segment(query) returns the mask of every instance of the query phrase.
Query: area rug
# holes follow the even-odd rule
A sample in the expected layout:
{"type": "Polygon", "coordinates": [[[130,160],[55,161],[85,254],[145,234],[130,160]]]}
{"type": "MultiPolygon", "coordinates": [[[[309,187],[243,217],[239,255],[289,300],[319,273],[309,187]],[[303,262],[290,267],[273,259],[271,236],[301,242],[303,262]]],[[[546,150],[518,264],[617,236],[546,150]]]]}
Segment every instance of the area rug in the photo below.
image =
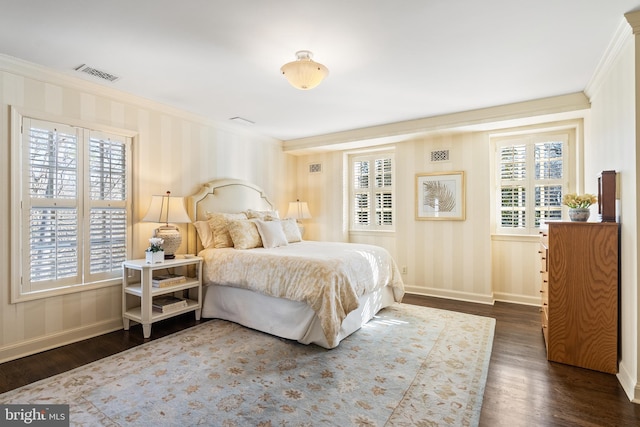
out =
{"type": "Polygon", "coordinates": [[[397,303],[381,312],[364,327],[347,338],[337,348],[330,350],[281,339],[221,320],[213,320],[81,367],[0,395],[0,404],[69,404],[71,425],[104,426],[313,426],[473,426],[478,424],[495,328],[495,319],[397,303]]]}

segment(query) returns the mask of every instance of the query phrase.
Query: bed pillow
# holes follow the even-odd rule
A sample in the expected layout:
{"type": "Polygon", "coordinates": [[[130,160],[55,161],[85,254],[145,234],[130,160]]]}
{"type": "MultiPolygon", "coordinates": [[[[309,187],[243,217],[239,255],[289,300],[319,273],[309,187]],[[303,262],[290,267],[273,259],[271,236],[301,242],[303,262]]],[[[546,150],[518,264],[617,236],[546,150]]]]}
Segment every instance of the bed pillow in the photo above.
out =
{"type": "Polygon", "coordinates": [[[208,221],[197,221],[192,224],[195,226],[198,236],[200,239],[201,243],[204,248],[212,248],[214,244],[213,236],[210,225],[209,225],[208,221]]]}
{"type": "Polygon", "coordinates": [[[231,220],[228,224],[228,230],[232,240],[234,248],[239,249],[250,249],[262,246],[262,241],[254,220],[231,220]]]}
{"type": "Polygon", "coordinates": [[[246,213],[227,213],[207,212],[208,222],[213,233],[214,244],[213,245],[214,248],[222,248],[233,247],[233,242],[228,230],[228,225],[229,221],[247,219],[246,213]]]}
{"type": "Polygon", "coordinates": [[[295,219],[289,218],[291,219],[285,219],[280,221],[285,235],[288,243],[300,242],[302,239],[301,232],[295,219]]]}
{"type": "Polygon", "coordinates": [[[277,210],[271,210],[259,211],[250,209],[245,212],[249,219],[260,219],[266,221],[274,220],[279,218],[279,214],[277,210]]]}
{"type": "Polygon", "coordinates": [[[286,246],[288,243],[282,227],[279,221],[271,221],[255,220],[264,248],[272,248],[282,246],[286,246]]]}

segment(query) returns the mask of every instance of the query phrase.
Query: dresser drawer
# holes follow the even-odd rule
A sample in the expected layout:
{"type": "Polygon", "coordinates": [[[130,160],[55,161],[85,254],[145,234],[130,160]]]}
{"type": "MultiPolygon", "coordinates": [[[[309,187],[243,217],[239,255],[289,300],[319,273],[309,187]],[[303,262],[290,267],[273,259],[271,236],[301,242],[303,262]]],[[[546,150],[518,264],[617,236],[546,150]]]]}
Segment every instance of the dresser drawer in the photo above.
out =
{"type": "Polygon", "coordinates": [[[542,272],[541,275],[540,291],[541,301],[541,305],[544,306],[548,306],[549,298],[549,284],[548,279],[549,275],[548,272],[542,272]]]}
{"type": "Polygon", "coordinates": [[[545,346],[548,353],[549,338],[548,331],[548,306],[543,306],[540,310],[541,321],[542,333],[543,331],[545,346]]]}
{"type": "Polygon", "coordinates": [[[548,272],[548,248],[544,243],[540,243],[538,252],[540,256],[540,269],[541,273],[546,272],[548,272]]]}
{"type": "Polygon", "coordinates": [[[544,337],[545,346],[548,353],[549,334],[548,330],[549,320],[548,311],[549,297],[549,266],[548,257],[549,253],[548,246],[548,234],[545,232],[540,232],[540,243],[538,252],[540,259],[540,294],[541,300],[540,317],[541,326],[544,337]]]}
{"type": "Polygon", "coordinates": [[[548,247],[548,240],[549,242],[548,236],[548,232],[546,231],[541,231],[539,232],[540,236],[540,243],[548,247]]]}

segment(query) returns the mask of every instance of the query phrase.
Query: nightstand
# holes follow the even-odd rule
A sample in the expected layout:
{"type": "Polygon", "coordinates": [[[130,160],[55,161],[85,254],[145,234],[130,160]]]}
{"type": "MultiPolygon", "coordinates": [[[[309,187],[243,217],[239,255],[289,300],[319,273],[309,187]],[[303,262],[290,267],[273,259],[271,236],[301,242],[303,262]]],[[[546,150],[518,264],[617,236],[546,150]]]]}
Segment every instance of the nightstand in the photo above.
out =
{"type": "Polygon", "coordinates": [[[131,260],[123,262],[122,306],[124,330],[129,330],[131,320],[142,324],[144,338],[150,338],[152,323],[184,313],[194,311],[196,320],[200,320],[202,303],[202,257],[185,258],[178,255],[175,259],[167,260],[161,263],[151,264],[146,263],[145,259],[131,260]],[[153,310],[153,299],[160,296],[173,296],[186,300],[186,306],[164,312],[153,310]],[[166,287],[152,287],[152,276],[169,273],[185,276],[186,281],[166,287]]]}

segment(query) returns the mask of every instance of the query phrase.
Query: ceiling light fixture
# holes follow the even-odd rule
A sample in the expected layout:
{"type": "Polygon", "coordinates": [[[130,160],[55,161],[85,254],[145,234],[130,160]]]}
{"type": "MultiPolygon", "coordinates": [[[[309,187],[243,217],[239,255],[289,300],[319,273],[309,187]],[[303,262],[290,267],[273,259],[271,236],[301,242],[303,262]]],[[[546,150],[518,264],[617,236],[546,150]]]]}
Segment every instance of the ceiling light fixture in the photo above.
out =
{"type": "Polygon", "coordinates": [[[306,50],[296,51],[297,60],[286,64],[281,67],[281,72],[287,79],[292,86],[298,89],[305,90],[311,89],[319,85],[328,74],[329,70],[323,65],[312,60],[313,53],[306,50]]]}

